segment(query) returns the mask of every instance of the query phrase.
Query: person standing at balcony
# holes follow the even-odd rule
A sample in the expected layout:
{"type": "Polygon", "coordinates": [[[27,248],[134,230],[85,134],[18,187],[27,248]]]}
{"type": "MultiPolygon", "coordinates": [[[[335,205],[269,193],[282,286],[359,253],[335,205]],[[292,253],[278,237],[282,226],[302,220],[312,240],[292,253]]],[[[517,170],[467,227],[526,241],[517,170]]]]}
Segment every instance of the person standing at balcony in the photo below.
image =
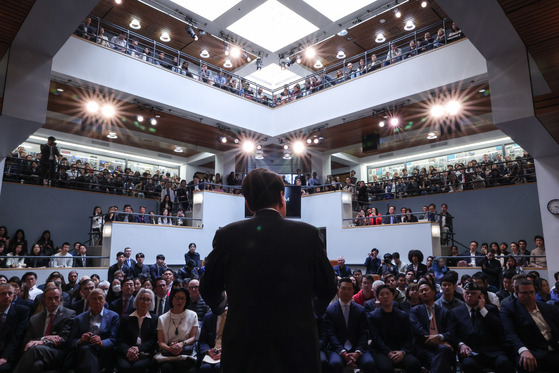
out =
{"type": "Polygon", "coordinates": [[[55,137],[51,136],[47,138],[47,143],[40,146],[41,156],[39,161],[40,163],[42,178],[46,180],[51,180],[54,178],[57,160],[61,158],[59,151],[56,145],[56,141],[55,137]]]}
{"type": "Polygon", "coordinates": [[[206,64],[202,64],[201,68],[199,71],[199,79],[205,83],[207,83],[211,84],[212,80],[212,75],[210,69],[209,71],[206,64]]]}
{"type": "Polygon", "coordinates": [[[95,34],[95,28],[91,26],[91,18],[87,17],[79,27],[78,25],[78,29],[76,32],[77,35],[87,40],[91,40],[94,38],[95,34]]]}

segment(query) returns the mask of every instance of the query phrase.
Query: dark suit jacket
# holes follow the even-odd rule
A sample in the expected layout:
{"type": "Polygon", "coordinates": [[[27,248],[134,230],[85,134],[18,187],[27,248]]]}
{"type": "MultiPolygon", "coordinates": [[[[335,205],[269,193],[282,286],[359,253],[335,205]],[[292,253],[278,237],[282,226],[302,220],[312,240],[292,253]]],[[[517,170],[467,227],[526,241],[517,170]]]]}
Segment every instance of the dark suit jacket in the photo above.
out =
{"type": "Polygon", "coordinates": [[[346,265],[342,268],[338,265],[335,265],[333,268],[335,275],[343,278],[346,277],[351,277],[352,275],[352,273],[351,268],[346,265]]]}
{"type": "Polygon", "coordinates": [[[548,352],[548,346],[552,346],[557,351],[559,351],[559,310],[553,306],[545,303],[537,302],[537,305],[544,318],[550,327],[552,336],[549,342],[545,340],[526,308],[515,298],[513,300],[501,304],[501,318],[505,332],[505,341],[508,346],[512,347],[516,355],[521,347],[526,347],[538,359],[545,357],[548,352]]]}
{"type": "MultiPolygon", "coordinates": [[[[476,266],[480,267],[482,262],[485,257],[481,252],[477,251],[476,250],[475,256],[476,256],[475,260],[476,264],[476,266]]],[[[464,257],[466,258],[460,258],[460,260],[465,260],[469,266],[470,262],[471,264],[470,251],[471,250],[467,250],[463,252],[459,255],[464,257]]]]}
{"type": "Polygon", "coordinates": [[[315,315],[322,315],[336,291],[334,272],[325,252],[323,243],[316,227],[304,223],[283,219],[275,210],[260,210],[250,219],[230,224],[216,232],[213,242],[213,250],[208,257],[200,286],[201,296],[216,314],[220,314],[226,306],[223,291],[227,288],[228,314],[223,336],[223,352],[221,362],[224,371],[235,372],[261,372],[264,366],[268,372],[315,372],[320,366],[317,329],[315,315]],[[285,281],[254,281],[267,273],[271,273],[285,281]],[[286,281],[296,281],[297,291],[285,285],[286,281]]]}
{"type": "Polygon", "coordinates": [[[411,343],[412,338],[411,331],[409,324],[409,316],[406,312],[394,307],[390,317],[385,317],[390,314],[385,313],[382,308],[378,308],[368,314],[368,324],[372,350],[377,351],[386,355],[391,351],[398,350],[402,350],[407,353],[411,353],[412,344],[411,343]]]}
{"type": "Polygon", "coordinates": [[[394,215],[389,215],[382,218],[382,224],[396,224],[400,221],[399,220],[398,216],[394,215]],[[392,223],[391,221],[392,219],[392,223]]]}
{"type": "Polygon", "coordinates": [[[83,261],[81,255],[76,255],[74,258],[74,260],[73,267],[91,267],[92,265],[91,263],[92,259],[91,259],[86,256],[85,261],[85,266],[84,266],[83,261]]]}
{"type": "MultiPolygon", "coordinates": [[[[49,162],[50,152],[50,148],[46,143],[41,145],[40,146],[41,156],[40,161],[39,159],[40,164],[46,164],[49,162]]],[[[54,160],[55,161],[58,159],[56,157],[60,155],[59,151],[57,147],[58,146],[53,146],[53,150],[54,160]]]]}
{"type": "MultiPolygon", "coordinates": [[[[73,320],[76,314],[74,310],[65,308],[61,305],[55,315],[51,329],[51,335],[57,335],[62,338],[62,342],[56,348],[60,349],[64,348],[70,334],[72,328],[73,320]]],[[[30,318],[29,323],[23,344],[27,344],[30,340],[37,340],[43,337],[47,315],[47,311],[45,310],[35,315],[30,318]]]]}
{"type": "Polygon", "coordinates": [[[410,271],[414,271],[416,280],[420,280],[418,279],[428,273],[426,264],[420,263],[419,262],[417,269],[417,271],[414,270],[413,264],[409,264],[406,269],[406,272],[412,270],[410,271]]]}
{"type": "MultiPolygon", "coordinates": [[[[170,303],[169,298],[167,295],[165,298],[164,308],[162,312],[161,311],[161,315],[169,311],[171,307],[170,303]]],[[[155,303],[153,312],[156,314],[159,301],[157,297],[156,295],[154,301],[155,303]]]]}
{"type": "Polygon", "coordinates": [[[217,319],[217,315],[210,311],[204,316],[198,344],[198,355],[200,359],[203,359],[204,355],[211,349],[215,347],[216,335],[217,319]]]}
{"type": "Polygon", "coordinates": [[[146,277],[150,276],[150,266],[149,266],[145,264],[142,265],[142,268],[138,267],[137,263],[132,266],[130,274],[134,277],[137,277],[142,274],[143,275],[146,277]]]}
{"type": "MultiPolygon", "coordinates": [[[[430,322],[428,313],[426,308],[423,304],[413,307],[410,311],[410,324],[414,341],[414,347],[418,349],[425,348],[426,335],[430,335],[430,322]]],[[[435,316],[438,333],[443,335],[444,341],[454,344],[453,331],[454,327],[451,313],[445,308],[435,304],[435,316]]]]}
{"type": "Polygon", "coordinates": [[[108,280],[111,284],[114,279],[114,273],[119,269],[123,271],[125,275],[126,278],[129,273],[129,268],[125,265],[123,265],[120,269],[117,262],[109,267],[108,274],[108,280]]]}
{"type": "Polygon", "coordinates": [[[351,301],[349,312],[348,325],[346,326],[342,308],[339,301],[337,301],[328,307],[324,316],[324,326],[327,340],[329,344],[329,350],[338,353],[338,354],[345,350],[344,345],[345,341],[349,340],[352,345],[353,351],[358,350],[364,353],[367,349],[367,342],[368,338],[367,323],[364,307],[351,301]]]}
{"type": "MultiPolygon", "coordinates": [[[[84,305],[85,301],[84,299],[80,299],[80,300],[73,302],[69,308],[75,311],[76,313],[76,315],[78,315],[84,312],[84,305]]],[[[105,309],[109,309],[109,304],[107,303],[104,304],[105,309]]]]}
{"type": "Polygon", "coordinates": [[[19,350],[26,332],[30,309],[26,307],[14,304],[12,304],[9,309],[4,327],[0,335],[0,358],[6,359],[9,364],[14,365],[19,354],[19,350]]]}
{"type": "MultiPolygon", "coordinates": [[[[504,332],[502,323],[499,317],[499,309],[495,306],[487,303],[485,307],[488,311],[487,315],[484,317],[479,314],[476,328],[474,329],[470,313],[467,306],[464,304],[451,310],[455,325],[455,333],[456,343],[463,342],[475,352],[494,358],[499,355],[505,354],[504,347],[504,332]]],[[[458,346],[455,346],[455,350],[459,351],[458,346]]]]}
{"type": "Polygon", "coordinates": [[[118,339],[116,348],[119,355],[125,358],[128,350],[131,346],[138,346],[140,352],[145,352],[153,355],[157,344],[157,329],[158,317],[152,313],[150,318],[144,318],[141,329],[139,329],[138,318],[135,316],[131,317],[127,315],[121,318],[120,326],[118,332],[118,339]],[[137,345],[137,339],[138,335],[140,336],[142,343],[137,345]]]}
{"type": "Polygon", "coordinates": [[[129,266],[128,260],[125,260],[123,267],[127,267],[128,269],[128,273],[131,273],[131,269],[136,263],[136,261],[134,259],[130,258],[130,264],[129,266]]]}
{"type": "Polygon", "coordinates": [[[151,278],[154,280],[158,278],[156,277],[160,277],[167,268],[168,267],[163,266],[159,268],[158,268],[157,264],[155,264],[150,267],[150,272],[151,278]]]}
{"type": "MultiPolygon", "coordinates": [[[[122,297],[120,297],[114,301],[110,303],[109,309],[117,313],[119,316],[122,315],[123,300],[122,297]]],[[[129,301],[127,309],[125,313],[127,315],[131,314],[135,309],[133,306],[134,299],[133,295],[129,301]]]]}
{"type": "MultiPolygon", "coordinates": [[[[44,305],[42,301],[43,294],[41,293],[42,294],[38,294],[32,302],[30,306],[30,316],[32,316],[43,311],[44,309],[44,305]]],[[[68,293],[64,292],[62,292],[62,305],[67,308],[71,308],[72,301],[68,293]]]]}

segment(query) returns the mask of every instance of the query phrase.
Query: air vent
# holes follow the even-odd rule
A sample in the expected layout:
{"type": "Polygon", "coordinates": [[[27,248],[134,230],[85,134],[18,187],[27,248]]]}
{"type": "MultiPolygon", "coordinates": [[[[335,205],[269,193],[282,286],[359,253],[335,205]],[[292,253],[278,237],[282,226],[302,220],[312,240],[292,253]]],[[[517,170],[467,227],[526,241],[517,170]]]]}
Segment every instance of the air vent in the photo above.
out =
{"type": "Polygon", "coordinates": [[[391,157],[395,154],[391,153],[384,153],[386,154],[382,154],[378,157],[381,159],[391,157]]]}
{"type": "Polygon", "coordinates": [[[434,148],[447,145],[447,143],[445,140],[444,142],[440,142],[436,143],[430,145],[431,148],[434,148]]]}
{"type": "Polygon", "coordinates": [[[110,145],[110,144],[106,142],[97,140],[91,140],[91,143],[95,145],[107,147],[111,146],[110,145]]]}
{"type": "Polygon", "coordinates": [[[324,58],[324,59],[328,61],[335,61],[337,60],[335,56],[331,55],[329,55],[324,58]]]}
{"type": "Polygon", "coordinates": [[[172,159],[173,158],[169,155],[159,153],[156,155],[160,158],[168,159],[172,159]]]}

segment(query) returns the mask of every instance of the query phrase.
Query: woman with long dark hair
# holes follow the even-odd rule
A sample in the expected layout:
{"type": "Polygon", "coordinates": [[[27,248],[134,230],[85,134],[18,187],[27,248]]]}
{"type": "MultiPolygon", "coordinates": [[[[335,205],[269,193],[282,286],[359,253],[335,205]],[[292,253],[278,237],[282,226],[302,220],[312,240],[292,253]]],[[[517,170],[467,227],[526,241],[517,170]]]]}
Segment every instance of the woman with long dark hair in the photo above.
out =
{"type": "Polygon", "coordinates": [[[54,244],[51,238],[51,235],[49,230],[45,230],[42,234],[37,243],[42,246],[44,254],[44,255],[49,256],[51,256],[56,253],[55,251],[54,244]]]}
{"type": "Polygon", "coordinates": [[[47,258],[40,258],[40,256],[44,256],[43,250],[41,246],[37,243],[35,243],[32,247],[30,255],[32,257],[29,257],[25,259],[25,264],[26,262],[28,268],[42,268],[47,267],[49,263],[49,259],[47,258]]]}

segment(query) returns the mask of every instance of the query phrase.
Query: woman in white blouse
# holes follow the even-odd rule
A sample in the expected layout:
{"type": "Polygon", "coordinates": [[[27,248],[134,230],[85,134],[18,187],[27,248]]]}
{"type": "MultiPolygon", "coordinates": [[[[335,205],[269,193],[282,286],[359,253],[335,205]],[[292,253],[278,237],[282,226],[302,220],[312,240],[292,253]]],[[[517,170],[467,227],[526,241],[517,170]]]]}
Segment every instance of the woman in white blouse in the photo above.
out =
{"type": "Polygon", "coordinates": [[[23,243],[19,243],[15,245],[13,252],[11,252],[7,254],[6,263],[6,267],[9,268],[26,268],[27,266],[25,263],[25,258],[20,256],[23,250],[23,243]]]}
{"type": "Polygon", "coordinates": [[[187,290],[183,288],[174,288],[169,298],[172,309],[166,313],[160,316],[158,323],[158,345],[162,356],[168,358],[158,359],[159,367],[162,373],[172,372],[176,371],[181,372],[185,372],[189,369],[195,366],[196,357],[194,351],[194,344],[196,340],[198,332],[198,321],[197,314],[193,311],[187,309],[190,302],[190,296],[187,290]]]}

